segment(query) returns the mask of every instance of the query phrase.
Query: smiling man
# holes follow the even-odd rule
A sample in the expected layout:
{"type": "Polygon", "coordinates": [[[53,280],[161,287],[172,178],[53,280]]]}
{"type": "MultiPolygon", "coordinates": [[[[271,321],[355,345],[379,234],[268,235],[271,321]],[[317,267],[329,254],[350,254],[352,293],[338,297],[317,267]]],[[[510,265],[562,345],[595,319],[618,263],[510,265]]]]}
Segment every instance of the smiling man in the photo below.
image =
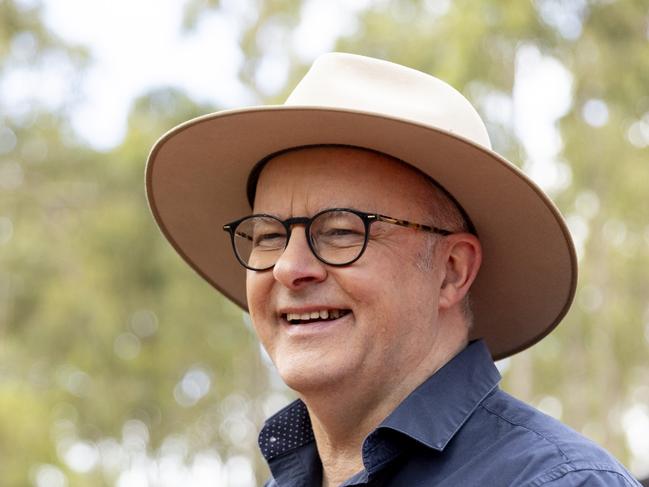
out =
{"type": "Polygon", "coordinates": [[[156,221],[175,248],[200,275],[249,313],[258,336],[284,381],[300,398],[268,420],[258,440],[273,475],[269,486],[371,485],[376,486],[497,486],[630,486],[639,484],[607,453],[568,428],[502,392],[493,359],[505,357],[535,344],[555,327],[570,307],[576,283],[576,257],[566,225],[554,205],[526,176],[492,150],[482,121],[466,98],[440,80],[403,66],[365,57],[335,53],[320,57],[284,105],[224,111],[187,122],[166,134],[152,150],[147,171],[148,196],[156,221]]]}

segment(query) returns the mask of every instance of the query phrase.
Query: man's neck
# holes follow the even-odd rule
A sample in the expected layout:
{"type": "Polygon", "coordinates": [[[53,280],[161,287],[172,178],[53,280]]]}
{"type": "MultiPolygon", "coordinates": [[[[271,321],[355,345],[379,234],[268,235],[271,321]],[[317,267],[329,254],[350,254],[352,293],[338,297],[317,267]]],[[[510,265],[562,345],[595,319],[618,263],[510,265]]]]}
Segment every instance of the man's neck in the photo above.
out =
{"type": "Polygon", "coordinates": [[[328,401],[305,401],[310,415],[319,456],[323,466],[323,486],[327,487],[340,485],[343,481],[364,468],[362,454],[362,444],[365,439],[394,409],[398,403],[393,406],[386,401],[362,401],[360,396],[354,401],[344,401],[340,398],[334,399],[330,397],[328,401]]]}
{"type": "Polygon", "coordinates": [[[385,378],[377,378],[376,384],[356,384],[351,381],[346,384],[339,384],[326,390],[311,391],[300,395],[308,409],[320,459],[323,466],[323,487],[336,486],[363,469],[362,446],[366,437],[382,423],[411,392],[433,374],[467,345],[465,340],[459,345],[434,354],[435,358],[421,364],[408,374],[401,374],[396,370],[392,381],[385,378]]]}

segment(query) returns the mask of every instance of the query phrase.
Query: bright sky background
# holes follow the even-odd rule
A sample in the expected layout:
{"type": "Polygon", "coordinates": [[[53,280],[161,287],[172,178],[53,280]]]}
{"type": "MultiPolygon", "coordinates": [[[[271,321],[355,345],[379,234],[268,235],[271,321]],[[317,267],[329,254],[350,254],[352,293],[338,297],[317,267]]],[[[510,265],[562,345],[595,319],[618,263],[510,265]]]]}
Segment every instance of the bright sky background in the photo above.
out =
{"type": "MultiPolygon", "coordinates": [[[[93,61],[81,90],[85,101],[74,115],[74,126],[83,137],[98,148],[109,148],[119,143],[124,133],[126,116],[132,99],[158,86],[176,86],[184,89],[193,98],[227,107],[253,103],[255,99],[237,82],[237,71],[242,61],[242,55],[237,42],[237,17],[240,12],[230,10],[228,15],[212,14],[204,17],[195,30],[187,33],[181,31],[184,2],[176,0],[118,0],[104,1],[70,0],[45,0],[45,22],[67,41],[90,47],[93,61]]],[[[236,0],[224,3],[233,6],[237,4],[236,0]]]]}
{"type": "MultiPolygon", "coordinates": [[[[44,0],[45,21],[50,28],[67,41],[90,47],[93,62],[79,90],[83,101],[73,115],[73,125],[80,135],[96,147],[107,149],[118,144],[124,134],[126,116],[132,99],[156,87],[175,86],[183,89],[194,99],[227,108],[256,104],[261,102],[238,81],[237,72],[244,58],[238,43],[241,26],[256,15],[251,0],[222,0],[220,10],[203,16],[196,29],[183,33],[181,25],[186,0],[123,0],[99,1],[77,0],[44,0]]],[[[561,185],[561,175],[549,173],[543,161],[552,158],[560,147],[560,139],[551,124],[570,107],[570,75],[558,62],[541,56],[534,47],[521,49],[518,57],[516,90],[510,103],[491,105],[499,113],[487,114],[511,124],[533,154],[532,175],[544,186],[561,185]],[[541,88],[556,95],[549,99],[535,96],[541,88]]],[[[369,4],[369,0],[307,0],[302,13],[302,22],[291,35],[292,46],[306,63],[332,48],[336,37],[354,28],[354,14],[369,4]]],[[[284,85],[289,60],[283,55],[281,43],[274,42],[271,30],[263,41],[269,59],[262,64],[258,87],[266,94],[273,94],[284,85]]],[[[65,80],[49,80],[44,96],[56,99],[57,91],[66,89],[65,80]]],[[[25,83],[16,81],[14,89],[18,91],[25,83]]],[[[38,0],[21,0],[28,5],[38,0]]]]}
{"type": "MultiPolygon", "coordinates": [[[[214,103],[223,109],[261,103],[238,81],[237,72],[243,61],[243,54],[238,44],[240,27],[256,15],[251,0],[222,0],[220,11],[202,15],[196,29],[183,33],[181,24],[186,0],[123,0],[99,1],[77,0],[44,0],[46,24],[65,40],[90,47],[94,61],[80,90],[85,101],[73,115],[73,124],[79,134],[97,148],[107,149],[118,144],[124,134],[126,114],[132,99],[158,86],[175,86],[183,89],[197,101],[214,103]]],[[[308,62],[321,53],[331,50],[335,37],[353,27],[353,13],[367,4],[367,0],[315,0],[305,3],[302,24],[293,32],[291,40],[301,58],[308,62]],[[349,18],[349,22],[341,22],[340,18],[349,18]]],[[[269,58],[260,68],[259,89],[266,94],[273,94],[283,87],[288,70],[288,58],[281,50],[282,45],[273,41],[273,31],[267,31],[264,46],[269,58]]],[[[21,0],[26,4],[35,0],[21,0]]]]}
{"type": "MultiPolygon", "coordinates": [[[[203,16],[195,29],[183,33],[181,25],[186,0],[43,0],[46,24],[63,39],[90,48],[93,61],[80,87],[70,87],[66,81],[66,70],[57,59],[51,59],[38,74],[24,67],[7,76],[0,87],[13,105],[8,108],[19,111],[22,104],[34,99],[55,109],[70,89],[78,90],[81,102],[72,114],[72,125],[80,136],[98,149],[109,149],[119,144],[126,130],[126,117],[133,99],[157,87],[172,86],[183,89],[195,100],[229,108],[261,103],[259,99],[238,81],[237,72],[244,58],[238,43],[241,26],[256,15],[252,0],[222,0],[220,10],[203,16]]],[[[544,56],[533,46],[520,46],[516,61],[516,81],[513,94],[494,94],[481,101],[480,111],[486,119],[506,125],[520,137],[529,155],[524,169],[542,187],[551,192],[570,184],[570,168],[558,158],[563,143],[554,123],[572,107],[571,75],[557,60],[544,56]]],[[[334,38],[355,28],[354,13],[370,4],[372,0],[307,0],[302,11],[302,21],[289,38],[293,48],[305,63],[333,48],[334,38]]],[[[250,468],[243,458],[223,463],[209,451],[179,477],[194,485],[214,485],[229,479],[229,485],[251,485],[250,468]]],[[[271,28],[260,40],[268,57],[259,70],[258,87],[263,94],[272,95],[285,84],[289,61],[282,42],[276,42],[271,28]]],[[[601,100],[591,100],[581,109],[585,122],[602,126],[608,119],[607,107],[601,100]]],[[[97,453],[87,445],[76,444],[69,462],[80,471],[97,462],[97,453]]],[[[632,446],[639,451],[647,446],[644,438],[649,437],[649,411],[632,410],[634,417],[627,419],[642,433],[632,446]]],[[[543,16],[553,16],[563,22],[557,27],[564,36],[578,35],[580,26],[575,18],[546,11],[543,16]]],[[[588,233],[587,224],[567,216],[579,253],[588,233]]],[[[142,484],[143,471],[134,466],[120,481],[120,487],[142,484]]],[[[15,57],[26,56],[33,47],[28,37],[13,45],[15,57]]],[[[57,485],[58,472],[45,467],[41,473],[44,485],[57,485]]],[[[649,458],[643,458],[642,468],[649,468],[649,458]]],[[[35,4],[40,0],[19,0],[24,4],[35,4]]],[[[436,1],[437,7],[451,4],[445,1],[436,1]]]]}

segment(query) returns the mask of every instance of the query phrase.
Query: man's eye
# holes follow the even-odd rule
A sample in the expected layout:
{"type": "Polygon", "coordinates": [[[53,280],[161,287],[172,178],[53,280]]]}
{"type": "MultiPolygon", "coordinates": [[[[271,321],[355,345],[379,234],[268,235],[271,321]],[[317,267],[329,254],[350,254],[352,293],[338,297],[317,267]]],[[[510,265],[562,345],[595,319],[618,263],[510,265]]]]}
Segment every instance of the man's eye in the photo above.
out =
{"type": "Polygon", "coordinates": [[[323,236],[332,237],[338,237],[358,235],[361,234],[357,230],[350,228],[331,228],[323,232],[323,236]]]}
{"type": "Polygon", "coordinates": [[[319,233],[316,238],[320,246],[324,246],[337,247],[341,248],[362,245],[364,238],[364,233],[354,228],[334,227],[326,229],[319,233]]]}
{"type": "Polygon", "coordinates": [[[283,246],[284,240],[284,235],[279,233],[267,233],[265,234],[255,235],[254,242],[254,246],[259,247],[268,247],[275,248],[279,246],[283,246]]]}

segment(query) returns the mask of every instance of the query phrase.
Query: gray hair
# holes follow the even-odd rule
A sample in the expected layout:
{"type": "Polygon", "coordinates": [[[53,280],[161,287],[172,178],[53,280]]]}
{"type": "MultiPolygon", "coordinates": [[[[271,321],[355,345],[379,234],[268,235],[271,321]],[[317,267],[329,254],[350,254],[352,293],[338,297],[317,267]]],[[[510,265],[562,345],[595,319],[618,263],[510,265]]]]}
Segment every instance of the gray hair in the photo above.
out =
{"type": "MultiPolygon", "coordinates": [[[[473,226],[466,213],[448,191],[428,175],[421,173],[430,184],[430,191],[424,202],[422,197],[417,203],[426,211],[427,223],[454,232],[464,232],[475,233],[473,226]]],[[[436,234],[427,234],[424,248],[421,253],[417,266],[424,272],[432,270],[434,252],[441,236],[436,234]]],[[[460,305],[468,329],[472,329],[473,321],[470,292],[465,295],[460,305]]]]}

